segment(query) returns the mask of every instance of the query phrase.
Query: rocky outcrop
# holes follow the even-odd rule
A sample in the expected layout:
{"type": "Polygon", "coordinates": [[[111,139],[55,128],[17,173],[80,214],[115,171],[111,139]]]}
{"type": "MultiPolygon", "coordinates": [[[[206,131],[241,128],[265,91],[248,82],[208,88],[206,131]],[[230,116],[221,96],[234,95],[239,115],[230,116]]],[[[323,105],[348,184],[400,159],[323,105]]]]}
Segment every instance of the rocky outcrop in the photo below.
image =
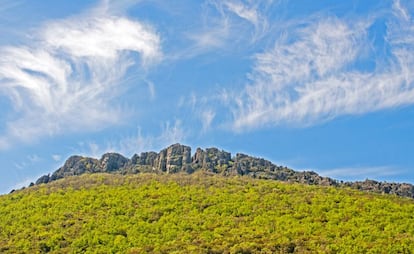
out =
{"type": "MultiPolygon", "coordinates": [[[[93,173],[100,172],[102,171],[100,165],[99,161],[96,159],[86,157],[78,156],[71,156],[65,163],[63,166],[56,171],[50,176],[49,181],[53,181],[67,176],[80,175],[86,173],[93,173]]],[[[45,176],[43,180],[46,180],[45,176]]]]}
{"type": "Polygon", "coordinates": [[[102,156],[100,160],[92,158],[79,156],[73,156],[68,159],[63,166],[50,175],[44,175],[37,180],[35,184],[43,184],[68,176],[79,175],[87,173],[108,172],[113,172],[125,174],[135,174],[143,172],[151,172],[164,174],[181,173],[192,173],[196,171],[204,171],[217,174],[227,175],[244,175],[255,178],[269,179],[313,185],[336,186],[343,186],[366,191],[392,194],[414,198],[414,186],[410,184],[390,183],[367,180],[363,182],[347,182],[343,183],[327,177],[323,177],[312,171],[307,171],[299,172],[282,166],[278,166],[267,160],[239,153],[233,158],[230,153],[216,148],[209,148],[205,149],[197,148],[195,154],[191,157],[191,147],[179,144],[174,144],[162,150],[158,153],[154,152],[144,152],[139,155],[135,154],[131,159],[126,158],[120,154],[114,153],[107,153],[102,156]]]}
{"type": "Polygon", "coordinates": [[[102,157],[99,162],[99,165],[103,172],[110,172],[119,170],[119,169],[124,167],[129,161],[130,160],[121,155],[117,153],[107,153],[102,156],[102,157]]]}
{"type": "Polygon", "coordinates": [[[275,172],[275,171],[278,167],[269,161],[259,158],[255,158],[244,154],[238,153],[237,153],[235,158],[234,165],[234,169],[237,174],[244,175],[248,175],[252,173],[256,173],[261,172],[275,172]]]}
{"type": "Polygon", "coordinates": [[[144,152],[139,155],[135,154],[131,159],[131,164],[134,165],[149,166],[154,167],[158,154],[155,152],[144,152]]]}
{"type": "Polygon", "coordinates": [[[36,185],[41,184],[48,183],[50,180],[50,175],[48,174],[49,175],[44,175],[42,176],[38,179],[37,180],[35,183],[36,185]]]}
{"type": "Polygon", "coordinates": [[[406,196],[414,198],[414,187],[412,184],[404,183],[395,183],[381,182],[373,180],[368,180],[368,179],[364,181],[348,182],[344,183],[343,185],[350,187],[354,189],[379,193],[392,194],[400,196],[406,196]]]}
{"type": "Polygon", "coordinates": [[[163,172],[170,173],[176,173],[182,171],[188,172],[191,168],[191,149],[190,147],[178,144],[175,144],[165,149],[161,150],[155,162],[156,169],[163,172]]]}
{"type": "Polygon", "coordinates": [[[210,172],[217,173],[228,173],[230,168],[233,166],[233,162],[231,158],[231,154],[222,150],[215,148],[208,148],[205,150],[200,149],[202,148],[197,148],[196,152],[192,159],[193,163],[193,167],[196,169],[203,169],[210,172]]]}

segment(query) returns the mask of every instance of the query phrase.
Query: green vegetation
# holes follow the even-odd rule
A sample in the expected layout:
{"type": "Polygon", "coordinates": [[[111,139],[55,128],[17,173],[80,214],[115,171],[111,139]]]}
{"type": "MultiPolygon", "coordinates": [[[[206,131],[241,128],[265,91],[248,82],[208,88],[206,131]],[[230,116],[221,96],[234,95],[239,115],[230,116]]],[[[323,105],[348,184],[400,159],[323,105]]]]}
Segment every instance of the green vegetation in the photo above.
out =
{"type": "Polygon", "coordinates": [[[355,191],[351,189],[290,184],[269,180],[261,180],[244,177],[223,177],[197,173],[192,175],[177,174],[173,175],[140,174],[136,175],[96,174],[69,177],[44,185],[36,186],[0,197],[0,253],[181,253],[410,253],[414,248],[414,203],[413,199],[355,191]]]}

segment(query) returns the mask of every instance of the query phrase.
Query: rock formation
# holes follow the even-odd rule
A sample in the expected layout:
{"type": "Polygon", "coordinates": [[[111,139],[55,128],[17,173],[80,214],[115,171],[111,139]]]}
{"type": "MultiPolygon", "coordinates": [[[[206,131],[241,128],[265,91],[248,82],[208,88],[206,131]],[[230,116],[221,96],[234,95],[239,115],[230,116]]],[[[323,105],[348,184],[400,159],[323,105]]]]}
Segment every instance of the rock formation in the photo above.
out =
{"type": "Polygon", "coordinates": [[[63,166],[50,175],[44,175],[37,180],[35,184],[43,184],[68,176],[79,175],[87,173],[94,173],[103,172],[129,174],[135,174],[143,172],[149,172],[166,174],[179,173],[192,173],[196,171],[202,171],[229,176],[234,175],[244,175],[255,178],[269,179],[314,185],[335,186],[343,186],[361,190],[382,193],[392,194],[414,198],[414,186],[410,184],[400,183],[390,183],[367,180],[363,182],[339,182],[333,179],[327,177],[323,177],[312,171],[307,171],[299,172],[282,166],[278,166],[267,160],[239,153],[232,158],[231,153],[215,148],[209,148],[205,149],[197,148],[195,154],[191,156],[191,147],[179,144],[174,144],[162,150],[158,153],[154,152],[144,152],[139,155],[135,154],[129,159],[117,153],[105,153],[100,160],[79,156],[72,156],[65,162],[63,166]]]}
{"type": "Polygon", "coordinates": [[[117,171],[119,169],[125,166],[129,161],[130,160],[121,155],[117,153],[107,153],[102,156],[103,157],[99,160],[99,164],[102,171],[107,172],[117,171]]]}

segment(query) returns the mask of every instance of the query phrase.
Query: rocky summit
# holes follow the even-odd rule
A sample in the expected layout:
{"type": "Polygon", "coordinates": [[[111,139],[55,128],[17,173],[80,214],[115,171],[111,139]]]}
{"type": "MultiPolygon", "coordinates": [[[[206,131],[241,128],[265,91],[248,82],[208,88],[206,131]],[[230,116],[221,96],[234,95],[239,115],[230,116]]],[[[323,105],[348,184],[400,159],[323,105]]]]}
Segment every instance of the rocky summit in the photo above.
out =
{"type": "Polygon", "coordinates": [[[278,166],[267,160],[239,153],[232,157],[231,153],[215,148],[209,148],[205,149],[197,148],[195,153],[191,155],[191,147],[179,144],[173,144],[157,153],[152,151],[134,155],[129,159],[118,153],[106,153],[99,159],[80,156],[71,156],[64,164],[64,165],[51,174],[45,175],[36,180],[36,185],[43,184],[69,176],[81,175],[87,173],[119,173],[123,174],[154,173],[164,174],[183,173],[190,174],[196,171],[200,171],[227,176],[232,176],[241,175],[255,178],[268,179],[313,185],[334,186],[340,186],[380,193],[392,194],[414,198],[414,185],[405,183],[391,183],[368,180],[357,182],[348,182],[338,181],[327,177],[323,177],[312,171],[296,171],[283,166],[278,166]]]}

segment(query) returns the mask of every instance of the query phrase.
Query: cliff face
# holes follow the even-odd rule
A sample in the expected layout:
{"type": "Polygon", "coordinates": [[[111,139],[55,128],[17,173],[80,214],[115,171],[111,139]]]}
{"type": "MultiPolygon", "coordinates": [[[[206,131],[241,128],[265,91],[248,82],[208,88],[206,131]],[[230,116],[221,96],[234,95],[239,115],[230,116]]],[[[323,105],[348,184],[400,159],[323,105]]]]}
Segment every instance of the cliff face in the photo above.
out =
{"type": "Polygon", "coordinates": [[[192,173],[196,171],[202,171],[229,176],[230,175],[246,175],[254,178],[269,179],[315,185],[334,186],[344,186],[362,190],[383,193],[387,193],[410,197],[414,198],[414,186],[410,184],[390,183],[386,183],[369,180],[362,182],[349,182],[343,183],[327,177],[323,177],[314,172],[310,171],[299,172],[282,166],[278,166],[267,160],[239,153],[234,157],[228,152],[214,148],[209,148],[205,149],[197,148],[195,154],[191,156],[191,147],[179,144],[174,144],[162,150],[158,153],[154,152],[144,152],[139,155],[135,154],[129,159],[117,153],[105,153],[100,160],[92,158],[77,156],[73,156],[68,159],[63,166],[50,175],[44,175],[37,180],[35,184],[44,184],[68,176],[79,175],[87,173],[114,172],[125,174],[135,174],[143,172],[148,172],[169,174],[176,173],[192,173]]]}

